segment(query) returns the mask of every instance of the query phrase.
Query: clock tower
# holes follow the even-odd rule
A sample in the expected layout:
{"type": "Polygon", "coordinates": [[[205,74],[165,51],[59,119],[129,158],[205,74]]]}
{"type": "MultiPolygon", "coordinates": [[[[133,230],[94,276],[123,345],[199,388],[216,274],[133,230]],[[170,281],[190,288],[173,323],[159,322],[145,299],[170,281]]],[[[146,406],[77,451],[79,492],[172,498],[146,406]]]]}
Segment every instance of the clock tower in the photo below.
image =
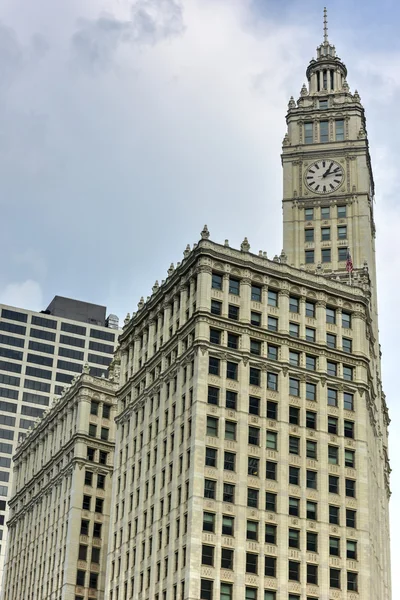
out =
{"type": "Polygon", "coordinates": [[[282,161],[283,165],[283,247],[289,264],[299,268],[322,273],[329,277],[348,279],[346,268],[347,258],[351,256],[355,273],[367,269],[371,285],[375,289],[375,229],[373,215],[374,183],[369,152],[364,110],[358,92],[351,93],[346,79],[347,69],[328,39],[326,12],[325,8],[324,29],[324,41],[317,49],[317,58],[311,60],[306,72],[308,83],[303,85],[297,103],[292,97],[289,102],[287,117],[287,131],[283,143],[282,161]]]}

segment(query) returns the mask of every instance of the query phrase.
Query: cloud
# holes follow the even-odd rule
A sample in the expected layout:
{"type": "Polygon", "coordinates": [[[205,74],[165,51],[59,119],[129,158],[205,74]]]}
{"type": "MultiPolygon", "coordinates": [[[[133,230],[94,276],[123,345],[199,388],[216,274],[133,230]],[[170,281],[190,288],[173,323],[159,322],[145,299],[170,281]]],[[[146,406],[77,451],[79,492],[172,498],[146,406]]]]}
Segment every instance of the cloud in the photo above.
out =
{"type": "Polygon", "coordinates": [[[0,290],[0,303],[4,304],[38,311],[43,310],[43,295],[41,287],[39,283],[33,280],[28,279],[26,281],[14,283],[10,283],[2,290],[0,290]]]}
{"type": "Polygon", "coordinates": [[[123,44],[144,45],[153,45],[159,42],[182,34],[184,30],[183,15],[183,5],[177,0],[137,0],[131,7],[129,18],[125,20],[119,19],[112,14],[105,13],[93,20],[86,19],[81,21],[79,29],[73,34],[72,43],[75,55],[75,60],[81,62],[87,67],[105,68],[111,64],[113,57],[119,46],[123,44]]]}

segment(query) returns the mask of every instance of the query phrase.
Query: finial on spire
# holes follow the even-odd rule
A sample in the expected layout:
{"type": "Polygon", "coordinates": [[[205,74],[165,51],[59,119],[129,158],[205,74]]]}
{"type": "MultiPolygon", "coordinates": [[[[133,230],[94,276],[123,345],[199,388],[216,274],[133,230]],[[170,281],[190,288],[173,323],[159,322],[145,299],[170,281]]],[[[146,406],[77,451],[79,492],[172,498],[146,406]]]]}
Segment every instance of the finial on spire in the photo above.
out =
{"type": "Polygon", "coordinates": [[[327,9],[328,8],[324,7],[324,43],[328,43],[328,26],[327,13],[327,9]]]}

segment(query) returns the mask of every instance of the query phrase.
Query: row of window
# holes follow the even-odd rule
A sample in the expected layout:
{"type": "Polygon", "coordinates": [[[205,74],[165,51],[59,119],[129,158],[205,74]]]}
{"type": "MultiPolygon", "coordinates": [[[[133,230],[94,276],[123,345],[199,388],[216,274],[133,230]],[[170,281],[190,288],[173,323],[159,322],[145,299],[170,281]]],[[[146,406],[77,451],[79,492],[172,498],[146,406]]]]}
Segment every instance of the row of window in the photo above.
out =
{"type": "MultiPolygon", "coordinates": [[[[109,428],[101,427],[100,428],[100,439],[107,441],[109,438],[109,428]]],[[[90,437],[97,437],[97,432],[98,428],[96,424],[89,424],[89,432],[88,432],[90,437]]]]}
{"type": "MultiPolygon", "coordinates": [[[[105,499],[96,497],[95,499],[94,506],[94,512],[99,514],[103,514],[104,500],[105,499]]],[[[92,497],[88,495],[83,495],[82,505],[82,509],[88,511],[92,510],[92,497]]]]}
{"type": "Polygon", "coordinates": [[[79,569],[81,570],[77,570],[76,583],[77,586],[85,587],[87,584],[90,589],[92,589],[96,590],[98,586],[98,577],[99,577],[98,573],[93,572],[89,572],[89,577],[88,582],[86,576],[86,571],[79,569]]]}
{"type": "MultiPolygon", "coordinates": [[[[318,125],[312,122],[305,122],[304,125],[304,144],[310,144],[314,143],[314,130],[318,125]]],[[[330,141],[329,136],[329,121],[319,121],[319,136],[318,138],[320,143],[326,143],[330,141]]],[[[334,141],[344,141],[344,119],[335,119],[335,128],[334,141]]]]}
{"type": "MultiPolygon", "coordinates": [[[[213,437],[218,437],[219,431],[219,418],[210,416],[207,416],[206,427],[206,435],[213,437]]],[[[225,439],[228,440],[236,441],[237,437],[237,424],[235,421],[225,420],[225,439]]],[[[260,446],[261,432],[259,427],[249,426],[248,433],[248,444],[260,446]]],[[[305,426],[309,429],[317,430],[317,412],[306,410],[305,426]]],[[[289,407],[289,424],[300,425],[300,409],[296,407],[289,407]]],[[[270,449],[276,449],[277,445],[277,432],[267,430],[267,443],[266,447],[270,449]]],[[[338,435],[338,417],[328,416],[328,433],[338,435]]],[[[344,436],[350,438],[354,438],[354,421],[344,420],[344,436]]]]}
{"type": "MultiPolygon", "coordinates": [[[[330,263],[332,260],[332,248],[322,248],[321,251],[321,263],[330,263]]],[[[343,262],[347,260],[348,254],[348,247],[339,247],[338,250],[337,259],[339,262],[343,262]]],[[[311,264],[315,263],[315,249],[309,249],[305,251],[305,264],[311,264]]]]}
{"type": "MultiPolygon", "coordinates": [[[[308,207],[304,209],[304,217],[306,221],[311,221],[315,219],[317,209],[313,207],[308,207]]],[[[331,218],[331,207],[320,207],[320,216],[321,220],[327,220],[331,218]]],[[[337,219],[347,218],[347,205],[338,205],[337,208],[337,219]]]]}
{"type": "MultiPolygon", "coordinates": [[[[322,226],[321,229],[321,233],[320,237],[321,241],[331,241],[331,226],[322,226]]],[[[343,240],[347,239],[347,225],[338,225],[337,228],[337,240],[343,240]]],[[[304,242],[315,242],[315,228],[305,228],[305,235],[304,242]]]]}
{"type": "Polygon", "coordinates": [[[91,415],[98,416],[100,415],[100,405],[101,407],[101,414],[102,418],[106,419],[110,419],[111,405],[105,403],[101,404],[100,403],[95,401],[91,401],[90,412],[91,415]]]}

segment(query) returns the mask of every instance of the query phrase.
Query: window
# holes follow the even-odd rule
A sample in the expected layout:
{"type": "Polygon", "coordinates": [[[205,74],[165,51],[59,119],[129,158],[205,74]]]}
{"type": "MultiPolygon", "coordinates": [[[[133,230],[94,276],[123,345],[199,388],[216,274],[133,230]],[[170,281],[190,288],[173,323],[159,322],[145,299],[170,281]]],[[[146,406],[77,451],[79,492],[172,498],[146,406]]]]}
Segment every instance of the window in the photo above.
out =
{"type": "Polygon", "coordinates": [[[216,483],[216,481],[207,479],[205,480],[204,493],[204,497],[207,498],[211,499],[215,499],[216,483]]]}
{"type": "Polygon", "coordinates": [[[215,289],[222,290],[222,287],[223,279],[221,275],[214,273],[212,275],[212,288],[215,289]]]}
{"type": "Polygon", "coordinates": [[[311,564],[307,564],[307,569],[306,573],[307,579],[307,583],[315,585],[318,585],[318,566],[316,565],[311,564]]]}
{"type": "Polygon", "coordinates": [[[332,556],[340,556],[340,538],[333,537],[329,537],[329,554],[332,556]]]}
{"type": "Polygon", "coordinates": [[[329,493],[338,494],[339,494],[339,477],[331,475],[329,475],[329,493]]]}
{"type": "Polygon", "coordinates": [[[331,406],[337,406],[338,404],[337,391],[334,389],[328,388],[327,395],[328,401],[328,405],[331,406]]]}
{"type": "Polygon", "coordinates": [[[330,586],[331,588],[340,589],[341,585],[340,584],[340,569],[338,569],[330,568],[330,586]]]}
{"type": "Polygon", "coordinates": [[[261,313],[251,311],[251,325],[259,327],[261,327],[261,313]]]}
{"type": "Polygon", "coordinates": [[[93,537],[96,538],[101,538],[102,526],[102,524],[100,523],[96,523],[96,521],[93,525],[93,537]]]}
{"type": "Polygon", "coordinates": [[[311,440],[307,440],[306,443],[306,454],[307,458],[313,459],[317,459],[317,442],[315,442],[311,440]]]}
{"type": "Polygon", "coordinates": [[[277,307],[278,305],[278,293],[272,290],[268,290],[268,305],[273,307],[277,307]]]}
{"type": "Polygon", "coordinates": [[[203,515],[203,531],[206,531],[214,533],[215,531],[215,515],[214,513],[204,512],[203,515]]]}
{"type": "Polygon", "coordinates": [[[82,505],[82,509],[90,511],[91,507],[91,496],[85,495],[83,497],[82,505]]]}
{"type": "Polygon", "coordinates": [[[223,502],[232,503],[234,503],[234,498],[235,486],[231,484],[225,483],[223,485],[223,502]]]}
{"type": "Polygon", "coordinates": [[[261,355],[261,342],[256,340],[252,340],[251,338],[250,343],[250,352],[255,355],[261,355]]]}
{"type": "Polygon", "coordinates": [[[344,405],[344,409],[346,410],[353,411],[354,409],[354,398],[353,394],[346,392],[345,391],[343,395],[344,405]]]}
{"type": "Polygon", "coordinates": [[[306,487],[312,489],[317,489],[317,472],[312,470],[307,470],[306,473],[306,487]]]}
{"type": "Polygon", "coordinates": [[[256,554],[247,552],[246,555],[246,572],[248,573],[252,573],[257,574],[258,570],[258,555],[256,554]]]}
{"type": "Polygon", "coordinates": [[[233,562],[234,554],[233,550],[225,548],[221,548],[221,568],[225,569],[229,569],[232,570],[234,566],[233,562]]]}
{"type": "Polygon", "coordinates": [[[306,399],[308,400],[315,401],[316,399],[316,385],[307,382],[306,385],[306,399]]]}
{"type": "Polygon", "coordinates": [[[86,561],[87,559],[87,551],[88,547],[84,545],[79,545],[78,555],[78,559],[81,560],[86,561]]]}
{"type": "Polygon", "coordinates": [[[277,530],[277,526],[272,524],[266,523],[265,526],[265,543],[276,544],[277,530]]]}
{"type": "Polygon", "coordinates": [[[320,121],[320,142],[323,143],[329,142],[329,122],[327,121],[320,121]]]}
{"type": "Polygon", "coordinates": [[[102,440],[107,441],[109,438],[109,429],[107,428],[101,427],[101,434],[100,436],[102,440]]]}
{"type": "Polygon", "coordinates": [[[299,498],[289,497],[289,515],[294,516],[299,516],[300,508],[300,502],[299,498]]]}
{"type": "Polygon", "coordinates": [[[352,497],[354,498],[356,494],[356,481],[351,479],[346,479],[345,482],[345,492],[347,497],[352,497]]]}
{"type": "Polygon", "coordinates": [[[295,313],[299,313],[299,299],[295,297],[290,296],[289,299],[289,311],[295,313]]]}
{"type": "MultiPolygon", "coordinates": [[[[260,413],[260,399],[257,397],[250,396],[249,399],[249,414],[259,415],[260,413]]],[[[251,375],[250,377],[250,384],[251,382],[251,375]]]]}
{"type": "Polygon", "coordinates": [[[313,142],[313,123],[311,122],[308,122],[304,123],[304,143],[307,144],[312,144],[313,142]]]}
{"type": "Polygon", "coordinates": [[[310,355],[306,355],[306,369],[314,371],[316,370],[316,357],[310,355]]]}
{"type": "Polygon", "coordinates": [[[228,308],[228,318],[234,320],[239,320],[239,307],[238,307],[234,305],[229,305],[228,308]]]}
{"type": "Polygon", "coordinates": [[[299,455],[300,451],[300,438],[292,436],[289,436],[289,452],[290,454],[299,455]]]}
{"type": "Polygon", "coordinates": [[[294,378],[289,378],[289,394],[293,396],[299,397],[300,393],[300,381],[294,378]]]}
{"type": "Polygon", "coordinates": [[[345,218],[346,218],[347,214],[347,209],[346,205],[342,205],[344,206],[338,206],[337,209],[337,215],[338,219],[345,218]]]}
{"type": "Polygon", "coordinates": [[[251,540],[258,541],[258,522],[252,521],[247,521],[246,532],[246,539],[251,540]]]}
{"type": "Polygon", "coordinates": [[[313,264],[315,261],[315,254],[314,250],[305,250],[305,264],[313,264]]]}
{"type": "Polygon", "coordinates": [[[267,389],[275,391],[277,391],[278,387],[278,378],[277,374],[269,372],[267,374],[267,389]]]}
{"type": "Polygon", "coordinates": [[[316,311],[316,307],[314,302],[306,301],[305,308],[305,313],[306,317],[315,318],[316,311]]]}
{"type": "Polygon", "coordinates": [[[345,437],[353,439],[354,437],[354,422],[346,420],[344,422],[344,435],[345,437]]]}
{"type": "Polygon", "coordinates": [[[276,558],[268,556],[265,556],[265,566],[264,575],[267,577],[276,577],[276,558]]]}
{"type": "Polygon", "coordinates": [[[211,467],[217,467],[217,450],[213,448],[206,447],[205,452],[205,465],[211,467]]]}
{"type": "Polygon", "coordinates": [[[268,348],[267,353],[268,359],[273,360],[277,360],[278,358],[278,347],[268,344],[268,348]]]}
{"type": "Polygon", "coordinates": [[[248,431],[248,444],[253,445],[257,445],[258,447],[260,440],[260,429],[255,427],[249,426],[248,431]]]}
{"type": "Polygon", "coordinates": [[[324,241],[330,241],[331,234],[331,230],[330,227],[322,227],[321,230],[321,240],[324,241]]]}
{"type": "Polygon", "coordinates": [[[306,550],[310,552],[318,552],[318,534],[313,532],[307,532],[306,539],[306,550]]]}
{"type": "Polygon", "coordinates": [[[356,528],[356,510],[346,509],[346,527],[352,528],[356,528]]]}
{"type": "Polygon", "coordinates": [[[335,363],[331,361],[327,361],[327,374],[331,376],[337,376],[337,363],[335,363]]]}
{"type": "Polygon", "coordinates": [[[97,426],[93,424],[89,424],[89,436],[94,437],[96,437],[97,433],[97,426]]]}
{"type": "Polygon", "coordinates": [[[289,423],[293,425],[299,425],[300,423],[300,409],[296,407],[290,406],[289,409],[289,423]]]}
{"type": "Polygon", "coordinates": [[[291,337],[299,338],[299,325],[296,323],[289,322],[289,333],[291,337]]]}
{"type": "Polygon", "coordinates": [[[96,498],[95,501],[95,512],[100,514],[104,513],[103,512],[104,499],[100,498],[96,498]]]}
{"type": "Polygon", "coordinates": [[[332,434],[337,435],[338,431],[338,420],[336,417],[332,417],[328,416],[328,433],[332,434]]]}
{"type": "Polygon", "coordinates": [[[107,419],[111,418],[110,417],[111,409],[111,405],[105,404],[103,404],[102,411],[102,418],[107,419]]]}
{"type": "Polygon", "coordinates": [[[259,492],[257,489],[248,488],[247,495],[247,506],[250,507],[258,508],[258,504],[259,492]]]}
{"type": "Polygon", "coordinates": [[[346,555],[347,559],[351,559],[356,560],[357,558],[357,542],[355,541],[347,540],[346,543],[346,555]]]}
{"type": "Polygon", "coordinates": [[[240,291],[240,281],[234,278],[230,277],[229,280],[229,292],[230,294],[239,295],[240,291]]]}
{"type": "Polygon", "coordinates": [[[214,375],[219,375],[220,373],[220,360],[218,359],[213,357],[209,357],[209,374],[214,375]]]}
{"type": "Polygon", "coordinates": [[[276,432],[267,430],[266,435],[266,448],[269,449],[273,450],[277,450],[277,436],[278,434],[276,432]]]}
{"type": "Polygon", "coordinates": [[[232,440],[236,440],[236,423],[231,421],[225,421],[225,439],[232,440]]]}
{"type": "Polygon", "coordinates": [[[307,501],[306,506],[306,518],[312,520],[316,520],[317,518],[317,503],[309,501],[307,501]]]}
{"type": "Polygon", "coordinates": [[[224,454],[224,470],[233,471],[235,471],[235,453],[233,453],[225,451],[224,454]]]}
{"type": "MultiPolygon", "coordinates": [[[[347,239],[347,226],[343,225],[345,226],[338,226],[337,231],[337,235],[339,240],[343,240],[347,239]]],[[[347,248],[339,248],[339,260],[346,260],[347,256],[347,248]],[[340,251],[343,250],[344,252],[344,258],[340,258],[340,251]]]]}
{"type": "Polygon", "coordinates": [[[330,207],[321,207],[321,219],[324,220],[330,219],[330,207]]]}
{"type": "Polygon", "coordinates": [[[358,589],[358,574],[359,573],[347,571],[347,590],[352,591],[357,591],[358,589]]]}
{"type": "Polygon", "coordinates": [[[259,476],[259,459],[257,458],[248,457],[248,475],[255,476],[259,476]]]}
{"type": "Polygon", "coordinates": [[[336,322],[336,310],[328,307],[326,309],[326,323],[331,324],[335,324],[336,322]]]}
{"type": "Polygon", "coordinates": [[[289,466],[289,484],[296,485],[300,485],[300,468],[291,466],[289,466]]]}
{"type": "Polygon", "coordinates": [[[222,313],[222,303],[220,302],[215,300],[211,300],[211,313],[215,315],[221,315],[222,313]]]}
{"type": "Polygon", "coordinates": [[[223,515],[222,518],[222,534],[225,535],[233,536],[234,534],[234,518],[232,517],[223,515]]]}
{"type": "Polygon", "coordinates": [[[208,404],[217,405],[219,404],[219,388],[217,388],[212,386],[208,386],[208,404]]]}
{"type": "Polygon", "coordinates": [[[300,548],[300,531],[296,529],[289,529],[288,542],[288,546],[294,548],[300,548]]]}
{"type": "Polygon", "coordinates": [[[229,379],[237,380],[238,376],[238,364],[233,362],[227,361],[226,377],[229,379]]]}
{"type": "Polygon", "coordinates": [[[343,377],[345,380],[352,381],[353,379],[353,367],[343,365],[343,377]]]}
{"type": "Polygon", "coordinates": [[[208,565],[213,566],[214,562],[214,548],[213,546],[205,545],[203,543],[202,548],[202,561],[201,561],[203,565],[208,565]]]}
{"type": "Polygon", "coordinates": [[[226,393],[226,408],[234,410],[236,410],[237,402],[237,393],[232,391],[227,390],[226,393]]]}
{"type": "Polygon", "coordinates": [[[289,561],[289,567],[288,572],[289,580],[296,581],[300,581],[300,563],[296,561],[289,561]]]}
{"type": "Polygon", "coordinates": [[[214,329],[210,329],[210,342],[214,344],[221,344],[221,331],[214,329]]]}
{"type": "Polygon", "coordinates": [[[321,259],[322,263],[330,263],[331,261],[331,250],[330,248],[326,248],[321,250],[321,259]]]}
{"type": "Polygon", "coordinates": [[[218,419],[210,416],[207,416],[207,435],[210,436],[217,437],[218,435],[218,419]]]}
{"type": "Polygon", "coordinates": [[[327,333],[326,338],[326,342],[328,347],[331,348],[336,348],[336,335],[327,333]]]}
{"type": "Polygon", "coordinates": [[[262,298],[262,289],[261,287],[256,285],[252,285],[251,288],[251,299],[252,301],[261,302],[262,298]]]}
{"type": "Polygon", "coordinates": [[[276,420],[278,417],[278,404],[275,402],[268,400],[267,401],[267,418],[270,419],[276,420]]]}
{"type": "Polygon", "coordinates": [[[329,464],[335,464],[335,465],[339,464],[338,457],[338,447],[334,446],[328,446],[328,460],[329,464]]]}
{"type": "Polygon", "coordinates": [[[89,535],[89,521],[85,520],[81,520],[81,525],[80,534],[83,535],[89,535]]]}
{"type": "Polygon", "coordinates": [[[213,581],[204,579],[201,579],[200,598],[202,600],[213,600],[213,581]]]}
{"type": "Polygon", "coordinates": [[[345,328],[351,328],[351,314],[346,312],[342,311],[342,327],[345,328]]]}
{"type": "Polygon", "coordinates": [[[76,585],[84,587],[85,585],[85,575],[86,575],[85,571],[81,570],[77,570],[76,585]]]}
{"type": "Polygon", "coordinates": [[[249,375],[249,382],[251,385],[260,386],[261,384],[261,371],[258,369],[251,367],[250,366],[249,375]]]}
{"type": "Polygon", "coordinates": [[[351,354],[352,352],[352,340],[348,338],[344,338],[343,336],[342,341],[342,345],[343,351],[351,354]]]}
{"type": "Polygon", "coordinates": [[[316,331],[314,328],[306,327],[305,334],[306,332],[306,341],[314,343],[316,338],[316,331]]]}
{"type": "Polygon", "coordinates": [[[232,600],[233,596],[233,588],[232,584],[225,583],[221,583],[220,594],[220,600],[232,600]]]}
{"type": "Polygon", "coordinates": [[[332,505],[329,505],[329,523],[335,525],[339,525],[340,512],[340,508],[336,506],[332,505]]]}
{"type": "Polygon", "coordinates": [[[314,229],[312,228],[309,228],[305,229],[305,242],[314,242],[314,229]]]}
{"type": "Polygon", "coordinates": [[[86,470],[85,473],[84,485],[91,486],[92,486],[93,478],[93,472],[89,471],[86,470]]]}
{"type": "Polygon", "coordinates": [[[310,221],[314,220],[314,209],[312,208],[305,208],[304,211],[305,219],[306,221],[310,221]]]}
{"type": "Polygon", "coordinates": [[[345,449],[345,466],[351,468],[355,468],[355,451],[345,449]]]}
{"type": "Polygon", "coordinates": [[[270,492],[266,492],[265,498],[266,498],[265,506],[265,510],[267,511],[276,512],[276,499],[277,495],[275,494],[270,492]]]}
{"type": "Polygon", "coordinates": [[[277,478],[277,463],[271,461],[267,461],[266,464],[266,479],[272,480],[276,480],[277,478]]]}
{"type": "Polygon", "coordinates": [[[268,316],[268,322],[267,326],[269,331],[278,331],[278,319],[274,317],[268,316]]]}
{"type": "Polygon", "coordinates": [[[237,335],[228,333],[228,339],[227,344],[228,348],[234,349],[238,349],[239,345],[239,336],[237,335]]]}
{"type": "Polygon", "coordinates": [[[344,120],[340,119],[339,119],[335,121],[335,137],[336,141],[343,141],[344,139],[344,120]]]}

